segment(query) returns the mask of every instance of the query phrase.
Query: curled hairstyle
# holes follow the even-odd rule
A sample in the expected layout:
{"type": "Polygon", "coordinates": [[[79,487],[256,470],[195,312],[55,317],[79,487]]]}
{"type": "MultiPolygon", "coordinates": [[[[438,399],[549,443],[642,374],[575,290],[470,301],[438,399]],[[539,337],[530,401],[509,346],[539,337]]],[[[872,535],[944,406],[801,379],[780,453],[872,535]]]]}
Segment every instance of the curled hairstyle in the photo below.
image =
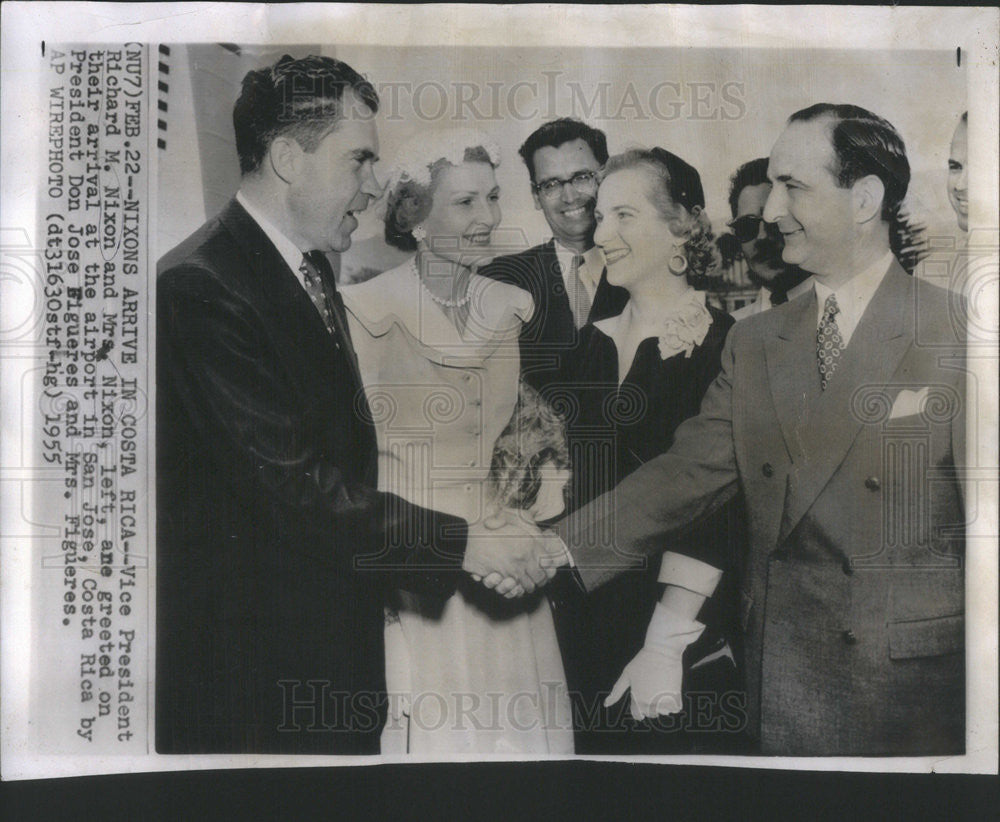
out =
{"type": "Polygon", "coordinates": [[[764,157],[746,162],[738,168],[731,179],[728,200],[731,211],[732,219],[736,218],[738,210],[738,199],[744,188],[765,184],[771,185],[767,172],[770,158],[764,157]]]}
{"type": "MultiPolygon", "coordinates": [[[[426,218],[431,210],[434,194],[443,172],[453,165],[447,158],[435,158],[427,164],[430,174],[430,184],[425,184],[407,176],[386,192],[385,228],[384,237],[388,244],[400,250],[410,252],[416,250],[418,245],[412,233],[413,229],[426,218]]],[[[484,162],[496,168],[488,150],[482,146],[467,146],[464,151],[463,162],[484,162]]]]}
{"type": "Polygon", "coordinates": [[[343,115],[344,94],[350,90],[373,113],[378,110],[379,101],[374,87],[349,65],[332,58],[312,55],[299,60],[285,54],[273,67],[249,71],[243,79],[241,92],[232,113],[241,173],[247,175],[259,169],[273,140],[280,135],[290,135],[306,152],[312,152],[343,115]]]}
{"type": "Polygon", "coordinates": [[[534,164],[534,153],[542,147],[557,147],[577,139],[582,139],[588,145],[599,165],[604,165],[609,158],[606,136],[603,131],[592,127],[576,119],[565,117],[545,123],[530,135],[519,149],[519,154],[526,164],[532,184],[537,183],[534,164]]]}
{"type": "Polygon", "coordinates": [[[792,114],[788,122],[809,122],[826,116],[834,122],[829,133],[837,164],[831,171],[841,187],[847,188],[865,176],[874,175],[882,182],[884,189],[880,218],[889,225],[890,248],[909,274],[928,252],[923,225],[910,219],[903,206],[911,175],[904,142],[894,126],[882,117],[856,105],[819,103],[792,114]]]}
{"type": "Polygon", "coordinates": [[[684,238],[683,251],[688,261],[687,280],[694,288],[706,288],[707,280],[717,273],[721,260],[710,221],[704,211],[704,196],[699,174],[695,169],[676,155],[662,148],[655,147],[651,149],[632,149],[609,158],[602,174],[602,180],[611,174],[621,170],[634,169],[645,172],[648,198],[675,236],[684,238]]]}

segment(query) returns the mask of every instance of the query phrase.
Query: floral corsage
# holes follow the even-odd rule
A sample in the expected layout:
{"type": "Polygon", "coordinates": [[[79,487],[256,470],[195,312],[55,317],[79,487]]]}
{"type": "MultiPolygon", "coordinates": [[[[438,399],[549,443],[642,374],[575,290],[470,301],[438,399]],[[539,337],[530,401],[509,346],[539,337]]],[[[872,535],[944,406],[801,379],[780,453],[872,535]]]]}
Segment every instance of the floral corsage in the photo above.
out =
{"type": "Polygon", "coordinates": [[[682,352],[689,358],[694,348],[702,343],[712,323],[712,317],[705,304],[705,293],[692,289],[680,300],[675,311],[665,318],[659,338],[659,352],[663,360],[682,352]]]}

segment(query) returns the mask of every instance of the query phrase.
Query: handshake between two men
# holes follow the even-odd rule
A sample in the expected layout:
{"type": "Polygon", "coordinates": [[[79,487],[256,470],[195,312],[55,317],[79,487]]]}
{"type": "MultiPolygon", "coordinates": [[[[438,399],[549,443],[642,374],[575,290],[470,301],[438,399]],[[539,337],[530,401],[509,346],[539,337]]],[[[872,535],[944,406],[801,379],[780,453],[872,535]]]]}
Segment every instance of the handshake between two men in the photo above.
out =
{"type": "Polygon", "coordinates": [[[558,568],[569,563],[569,553],[562,541],[554,532],[543,530],[524,511],[505,509],[487,518],[482,523],[470,524],[463,569],[478,582],[508,598],[515,598],[532,592],[553,578],[558,568]]]}
{"type": "MultiPolygon", "coordinates": [[[[676,586],[669,586],[657,604],[642,648],[621,673],[604,702],[606,707],[617,703],[626,693],[630,692],[630,711],[634,719],[639,720],[676,713],[682,709],[681,693],[683,672],[682,657],[685,648],[700,636],[706,626],[693,618],[704,599],[676,586]]],[[[562,539],[553,532],[539,528],[530,512],[505,509],[470,527],[463,570],[487,587],[508,598],[520,597],[542,587],[554,577],[558,568],[570,563],[570,554],[562,539]]]]}

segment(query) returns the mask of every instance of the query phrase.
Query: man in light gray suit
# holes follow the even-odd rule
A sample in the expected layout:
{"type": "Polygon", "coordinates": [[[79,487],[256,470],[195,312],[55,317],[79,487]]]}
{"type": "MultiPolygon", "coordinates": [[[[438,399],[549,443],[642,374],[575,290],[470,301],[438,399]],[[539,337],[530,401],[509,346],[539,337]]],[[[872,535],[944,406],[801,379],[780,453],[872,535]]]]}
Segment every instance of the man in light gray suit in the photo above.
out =
{"type": "MultiPolygon", "coordinates": [[[[767,755],[883,755],[960,753],[964,748],[964,509],[955,466],[962,463],[965,409],[962,310],[957,297],[907,275],[889,248],[910,177],[904,144],[891,123],[857,106],[818,104],[793,115],[771,152],[768,174],[773,186],[763,214],[784,235],[784,260],[814,274],[816,287],[794,300],[735,324],[722,355],[722,372],[704,398],[701,413],[679,427],[673,448],[558,525],[582,582],[589,590],[644,560],[661,535],[699,520],[741,490],[745,493],[750,544],[740,576],[749,729],[767,755]]],[[[632,713],[646,717],[677,710],[681,688],[681,655],[703,628],[694,617],[720,577],[711,556],[668,555],[660,580],[668,584],[648,630],[646,645],[627,667],[608,701],[631,689],[632,713]]]]}

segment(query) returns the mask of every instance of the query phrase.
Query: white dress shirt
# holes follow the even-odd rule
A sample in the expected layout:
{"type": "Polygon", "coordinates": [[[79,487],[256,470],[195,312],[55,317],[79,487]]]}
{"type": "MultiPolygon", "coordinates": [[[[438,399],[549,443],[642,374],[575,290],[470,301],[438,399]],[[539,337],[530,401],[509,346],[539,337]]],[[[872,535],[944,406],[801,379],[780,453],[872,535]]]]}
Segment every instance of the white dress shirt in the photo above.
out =
{"type": "Polygon", "coordinates": [[[825,302],[830,294],[835,294],[839,311],[836,316],[836,322],[845,347],[847,346],[872,297],[888,271],[893,259],[891,251],[844,283],[836,291],[815,280],[815,286],[817,301],[817,329],[822,319],[825,302]]]}
{"type": "MultiPolygon", "coordinates": [[[[583,262],[578,270],[578,277],[583,284],[588,295],[590,304],[592,305],[600,279],[605,267],[605,262],[602,249],[597,245],[582,254],[583,262]]],[[[574,257],[578,256],[578,252],[565,247],[556,239],[553,244],[560,268],[562,278],[568,294],[572,294],[574,290],[568,282],[568,278],[572,271],[572,265],[574,257]]]]}
{"type": "MultiPolygon", "coordinates": [[[[772,293],[766,287],[761,287],[757,299],[753,302],[732,312],[731,316],[737,321],[760,313],[774,307],[771,301],[772,293]]],[[[811,276],[787,291],[787,299],[790,301],[805,293],[812,287],[814,280],[811,276]]]]}
{"type": "MultiPolygon", "coordinates": [[[[818,328],[822,319],[824,303],[829,294],[834,293],[840,310],[836,317],[841,336],[846,347],[871,299],[892,264],[893,254],[888,252],[845,283],[835,291],[823,285],[817,280],[813,280],[818,303],[816,324],[818,328]]],[[[659,582],[675,585],[708,597],[713,593],[723,573],[713,566],[690,557],[672,552],[665,552],[661,560],[659,582]]]]}

